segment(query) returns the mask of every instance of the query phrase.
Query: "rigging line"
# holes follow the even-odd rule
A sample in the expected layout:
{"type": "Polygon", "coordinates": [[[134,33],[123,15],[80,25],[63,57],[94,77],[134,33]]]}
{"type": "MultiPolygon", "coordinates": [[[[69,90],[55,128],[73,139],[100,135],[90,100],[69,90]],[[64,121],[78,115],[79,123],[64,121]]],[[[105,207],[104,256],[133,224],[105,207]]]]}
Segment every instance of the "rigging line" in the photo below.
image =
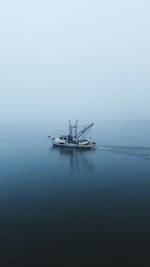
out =
{"type": "Polygon", "coordinates": [[[81,139],[82,141],[84,138],[88,133],[90,129],[88,129],[86,133],[85,133],[81,139]]]}
{"type": "Polygon", "coordinates": [[[81,136],[93,126],[93,123],[91,124],[83,129],[83,130],[78,133],[77,136],[79,138],[81,136]]]}

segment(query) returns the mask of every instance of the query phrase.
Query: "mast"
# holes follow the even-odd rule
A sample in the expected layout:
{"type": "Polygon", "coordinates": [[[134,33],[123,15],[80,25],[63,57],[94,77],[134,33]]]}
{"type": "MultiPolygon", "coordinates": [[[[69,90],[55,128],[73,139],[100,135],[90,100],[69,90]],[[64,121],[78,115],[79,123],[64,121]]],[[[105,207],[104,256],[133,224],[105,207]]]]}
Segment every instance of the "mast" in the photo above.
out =
{"type": "Polygon", "coordinates": [[[71,121],[69,119],[69,135],[72,139],[72,130],[71,121]]]}
{"type": "Polygon", "coordinates": [[[77,141],[77,132],[78,124],[78,120],[76,120],[75,133],[75,141],[77,141]]]}
{"type": "Polygon", "coordinates": [[[73,139],[74,138],[76,142],[77,138],[77,132],[78,124],[78,120],[75,121],[77,122],[73,125],[72,126],[70,119],[69,122],[69,137],[73,139]]]}

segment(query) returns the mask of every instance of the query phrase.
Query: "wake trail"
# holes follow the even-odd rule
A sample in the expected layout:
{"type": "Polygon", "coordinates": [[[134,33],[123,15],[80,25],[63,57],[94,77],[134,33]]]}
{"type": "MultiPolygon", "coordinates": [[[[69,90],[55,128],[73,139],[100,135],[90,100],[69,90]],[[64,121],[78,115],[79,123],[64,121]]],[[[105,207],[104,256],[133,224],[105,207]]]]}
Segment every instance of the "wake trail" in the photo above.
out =
{"type": "Polygon", "coordinates": [[[122,154],[127,155],[135,156],[140,157],[145,159],[150,160],[150,147],[138,146],[124,146],[108,145],[100,145],[95,149],[100,150],[107,151],[111,151],[113,152],[122,154]]]}

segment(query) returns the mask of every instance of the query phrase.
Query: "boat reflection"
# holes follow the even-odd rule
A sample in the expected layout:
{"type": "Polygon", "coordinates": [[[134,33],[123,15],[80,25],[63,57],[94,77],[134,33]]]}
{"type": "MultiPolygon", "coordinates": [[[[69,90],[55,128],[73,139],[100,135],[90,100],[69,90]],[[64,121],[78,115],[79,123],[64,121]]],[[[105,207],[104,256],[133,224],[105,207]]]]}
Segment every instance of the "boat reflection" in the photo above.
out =
{"type": "Polygon", "coordinates": [[[66,147],[58,147],[54,146],[50,149],[54,152],[60,153],[59,154],[60,156],[65,157],[69,159],[69,162],[71,171],[80,170],[78,169],[85,168],[92,172],[94,171],[94,166],[90,158],[90,155],[93,153],[95,153],[95,151],[94,149],[88,150],[79,149],[66,147]]]}

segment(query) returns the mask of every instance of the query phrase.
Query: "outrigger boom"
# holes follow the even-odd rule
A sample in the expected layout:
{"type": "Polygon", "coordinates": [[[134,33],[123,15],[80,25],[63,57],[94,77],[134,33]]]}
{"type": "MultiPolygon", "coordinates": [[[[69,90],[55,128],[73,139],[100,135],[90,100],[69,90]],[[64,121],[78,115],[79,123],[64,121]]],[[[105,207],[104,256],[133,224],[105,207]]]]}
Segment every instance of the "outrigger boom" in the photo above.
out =
{"type": "Polygon", "coordinates": [[[75,125],[72,125],[70,120],[69,122],[69,134],[67,135],[62,135],[57,138],[52,138],[49,136],[47,137],[49,137],[51,141],[54,146],[68,147],[81,148],[93,148],[97,145],[95,144],[97,143],[89,141],[86,139],[84,139],[84,138],[90,129],[94,124],[95,123],[92,123],[89,125],[85,127],[80,131],[78,133],[78,121],[77,119],[75,125]]]}

